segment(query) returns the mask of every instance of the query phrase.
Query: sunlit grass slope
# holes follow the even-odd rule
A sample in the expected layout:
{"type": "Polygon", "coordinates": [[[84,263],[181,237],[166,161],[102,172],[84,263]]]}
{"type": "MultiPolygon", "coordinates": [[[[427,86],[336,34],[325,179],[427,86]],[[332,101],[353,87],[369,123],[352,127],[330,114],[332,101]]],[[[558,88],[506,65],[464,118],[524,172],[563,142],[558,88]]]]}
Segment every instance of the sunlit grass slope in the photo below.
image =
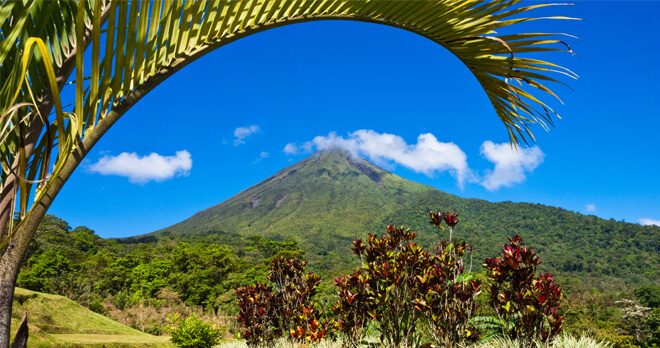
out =
{"type": "Polygon", "coordinates": [[[12,315],[12,338],[18,328],[23,313],[27,309],[29,330],[28,347],[173,347],[168,341],[170,337],[160,336],[154,336],[135,330],[89,310],[66,297],[36,292],[16,287],[12,315]]]}

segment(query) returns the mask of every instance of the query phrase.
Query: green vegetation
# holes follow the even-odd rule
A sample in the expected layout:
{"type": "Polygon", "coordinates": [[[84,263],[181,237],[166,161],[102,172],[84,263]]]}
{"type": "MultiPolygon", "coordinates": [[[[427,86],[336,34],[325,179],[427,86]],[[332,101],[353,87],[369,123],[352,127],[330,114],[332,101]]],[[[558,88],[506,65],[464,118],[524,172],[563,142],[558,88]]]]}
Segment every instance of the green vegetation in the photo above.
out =
{"type": "Polygon", "coordinates": [[[171,318],[167,318],[173,326],[169,327],[171,335],[171,340],[177,347],[188,348],[210,348],[219,342],[222,334],[220,329],[201,320],[194,315],[181,320],[180,321],[178,315],[174,314],[171,318]]]}
{"type": "MultiPolygon", "coordinates": [[[[220,204],[200,212],[180,223],[152,234],[133,238],[175,237],[221,233],[246,237],[257,235],[274,240],[295,239],[305,252],[312,272],[337,276],[353,269],[357,264],[349,249],[354,239],[367,237],[368,233],[381,234],[383,227],[393,222],[419,232],[418,243],[430,249],[437,241],[437,232],[424,220],[428,211],[440,209],[461,212],[461,230],[466,242],[474,246],[475,258],[483,259],[498,254],[509,236],[520,234],[541,255],[544,262],[538,267],[542,271],[558,275],[560,280],[579,279],[569,287],[595,288],[602,292],[621,291],[629,287],[660,283],[660,227],[639,225],[587,216],[560,208],[537,204],[505,202],[497,203],[454,196],[433,188],[406,180],[361,159],[353,159],[345,152],[336,150],[316,154],[287,168],[220,204]]],[[[228,246],[234,243],[225,239],[228,246]]]]}
{"type": "Polygon", "coordinates": [[[18,328],[18,324],[24,311],[28,312],[29,330],[29,347],[71,347],[75,346],[96,347],[172,347],[167,338],[150,335],[130,328],[106,317],[90,311],[73,301],[62,296],[48,294],[17,288],[15,292],[12,316],[12,335],[18,328]]]}
{"type": "MultiPolygon", "coordinates": [[[[554,280],[566,294],[560,309],[566,331],[577,336],[584,333],[622,347],[660,342],[660,311],[657,307],[660,255],[660,228],[600,219],[541,205],[509,202],[495,203],[461,198],[399,178],[367,162],[349,159],[345,153],[334,151],[315,155],[285,170],[229,200],[171,228],[153,234],[120,239],[102,239],[87,227],[71,228],[64,220],[47,215],[41,223],[18,278],[19,285],[33,290],[63,295],[98,313],[105,315],[142,332],[158,335],[166,334],[167,316],[176,313],[185,318],[194,314],[203,321],[226,329],[225,335],[236,335],[236,289],[258,282],[268,284],[267,271],[271,260],[280,256],[308,260],[307,269],[323,278],[316,290],[319,310],[328,311],[339,299],[333,278],[350,273],[361,262],[349,251],[354,239],[367,237],[368,233],[380,235],[389,222],[404,222],[404,226],[419,231],[415,241],[428,250],[449,232],[439,234],[425,219],[429,210],[439,208],[460,210],[460,237],[474,246],[474,274],[482,282],[488,279],[480,261],[499,254],[509,235],[520,234],[544,262],[538,265],[538,271],[555,273],[554,280]],[[638,300],[645,309],[639,317],[630,317],[622,300],[638,300]]],[[[482,293],[480,309],[486,308],[486,300],[482,293]]],[[[480,311],[477,316],[493,316],[497,314],[480,311]]]]}

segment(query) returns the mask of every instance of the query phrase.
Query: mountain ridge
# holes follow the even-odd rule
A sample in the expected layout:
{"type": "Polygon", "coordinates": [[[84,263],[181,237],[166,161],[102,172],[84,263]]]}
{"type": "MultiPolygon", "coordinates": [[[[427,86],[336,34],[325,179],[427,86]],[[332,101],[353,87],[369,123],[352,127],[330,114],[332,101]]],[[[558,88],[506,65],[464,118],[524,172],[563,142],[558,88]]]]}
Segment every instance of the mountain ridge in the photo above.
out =
{"type": "Polygon", "coordinates": [[[509,237],[519,233],[546,261],[540,266],[543,271],[559,272],[568,275],[580,274],[583,279],[595,274],[607,276],[592,277],[599,282],[645,283],[650,279],[660,280],[660,227],[646,226],[603,219],[541,204],[504,202],[494,203],[479,199],[459,197],[397,176],[365,160],[354,157],[346,151],[334,150],[317,153],[286,168],[219,204],[201,211],[180,223],[152,233],[157,236],[221,233],[237,234],[246,238],[255,235],[276,240],[294,238],[305,251],[310,262],[321,268],[333,269],[333,263],[344,263],[345,269],[356,265],[357,261],[349,250],[355,238],[366,238],[367,234],[382,234],[388,224],[402,225],[418,232],[418,243],[428,248],[447,236],[436,231],[428,222],[429,210],[453,211],[460,214],[460,222],[454,232],[455,238],[466,240],[474,246],[476,260],[497,255],[509,237]]]}

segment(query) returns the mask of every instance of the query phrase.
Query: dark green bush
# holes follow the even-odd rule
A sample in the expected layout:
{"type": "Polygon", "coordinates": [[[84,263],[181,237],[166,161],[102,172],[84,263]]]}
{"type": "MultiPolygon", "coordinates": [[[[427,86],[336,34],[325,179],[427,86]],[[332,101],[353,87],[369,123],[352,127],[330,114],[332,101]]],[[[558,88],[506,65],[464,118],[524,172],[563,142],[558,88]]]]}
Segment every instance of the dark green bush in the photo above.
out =
{"type": "Polygon", "coordinates": [[[90,302],[88,308],[92,311],[99,314],[104,314],[105,312],[105,310],[102,303],[101,302],[97,300],[94,300],[90,302]]]}

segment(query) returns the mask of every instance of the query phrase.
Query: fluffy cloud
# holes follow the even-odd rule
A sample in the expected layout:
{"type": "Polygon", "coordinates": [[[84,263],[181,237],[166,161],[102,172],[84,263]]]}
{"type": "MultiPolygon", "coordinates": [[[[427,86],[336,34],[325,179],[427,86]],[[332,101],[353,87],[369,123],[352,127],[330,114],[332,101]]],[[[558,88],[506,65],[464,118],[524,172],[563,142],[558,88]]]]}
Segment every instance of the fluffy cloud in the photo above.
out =
{"type": "Polygon", "coordinates": [[[252,126],[244,127],[239,127],[234,130],[234,137],[235,135],[234,145],[236,146],[244,143],[244,139],[247,137],[260,131],[259,127],[255,125],[250,125],[252,126]]]}
{"type": "Polygon", "coordinates": [[[156,153],[141,157],[134,153],[129,153],[125,152],[115,156],[106,155],[101,158],[95,163],[87,167],[88,171],[105,175],[114,175],[127,177],[131,183],[143,184],[153,180],[156,181],[162,181],[173,178],[175,176],[187,176],[192,168],[192,161],[190,153],[185,150],[181,151],[177,151],[175,156],[162,156],[156,153]]]}
{"type": "Polygon", "coordinates": [[[344,149],[355,155],[362,155],[381,165],[386,165],[390,164],[401,165],[414,171],[430,176],[437,172],[442,172],[446,171],[456,178],[461,187],[466,180],[472,180],[473,175],[467,164],[467,156],[456,144],[439,142],[435,136],[429,133],[419,135],[416,144],[407,144],[404,139],[396,135],[384,133],[378,133],[372,130],[358,130],[345,137],[337,136],[334,132],[324,136],[317,136],[311,142],[307,142],[300,146],[292,143],[285,145],[284,152],[288,154],[309,153],[315,148],[321,150],[336,148],[344,149]]]}
{"type": "Polygon", "coordinates": [[[660,226],[660,220],[656,220],[649,218],[642,218],[638,221],[643,225],[651,225],[660,226]]]}
{"type": "Polygon", "coordinates": [[[481,153],[490,161],[495,164],[495,168],[486,172],[481,183],[485,188],[492,191],[504,186],[509,187],[516,183],[524,181],[526,177],[526,172],[530,172],[543,162],[544,156],[543,152],[536,146],[528,148],[518,148],[517,152],[508,143],[496,144],[490,141],[487,141],[482,144],[481,153]]]}
{"type": "Polygon", "coordinates": [[[587,213],[591,213],[596,211],[596,206],[593,204],[589,203],[585,206],[585,210],[587,213]]]}
{"type": "Polygon", "coordinates": [[[304,153],[302,154],[308,154],[314,151],[314,143],[310,142],[305,142],[305,143],[300,146],[299,146],[294,143],[289,143],[285,146],[284,151],[287,154],[292,155],[304,153]]]}

